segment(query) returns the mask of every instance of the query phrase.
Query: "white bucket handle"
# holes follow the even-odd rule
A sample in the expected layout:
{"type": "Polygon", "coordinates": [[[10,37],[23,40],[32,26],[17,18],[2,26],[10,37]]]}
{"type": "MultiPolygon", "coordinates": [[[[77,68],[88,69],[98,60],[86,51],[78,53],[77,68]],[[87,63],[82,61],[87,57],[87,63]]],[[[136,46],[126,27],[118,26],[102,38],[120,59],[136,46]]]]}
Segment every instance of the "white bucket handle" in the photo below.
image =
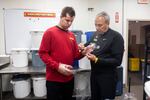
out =
{"type": "Polygon", "coordinates": [[[11,53],[10,58],[10,64],[13,64],[13,58],[11,53]]]}
{"type": "Polygon", "coordinates": [[[15,82],[11,80],[10,83],[13,85],[15,85],[15,82]]]}

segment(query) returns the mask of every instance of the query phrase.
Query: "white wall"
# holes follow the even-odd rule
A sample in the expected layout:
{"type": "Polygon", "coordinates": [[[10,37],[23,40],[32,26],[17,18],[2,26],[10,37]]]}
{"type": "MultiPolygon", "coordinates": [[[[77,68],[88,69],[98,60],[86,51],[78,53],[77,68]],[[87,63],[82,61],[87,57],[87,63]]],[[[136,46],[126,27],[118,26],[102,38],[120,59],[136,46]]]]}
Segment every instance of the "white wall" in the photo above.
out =
{"type": "MultiPolygon", "coordinates": [[[[4,35],[4,27],[3,20],[4,22],[3,17],[3,10],[0,10],[0,54],[5,54],[5,48],[4,35]]],[[[1,7],[1,2],[0,5],[1,7]]]]}
{"type": "Polygon", "coordinates": [[[119,32],[122,33],[122,4],[123,0],[113,0],[113,2],[110,2],[110,0],[89,0],[89,4],[88,7],[90,8],[94,8],[94,11],[93,12],[89,12],[90,19],[89,22],[90,27],[89,25],[89,30],[91,30],[95,29],[94,25],[94,21],[96,14],[97,14],[102,11],[106,11],[110,16],[110,26],[113,30],[114,29],[119,32]],[[115,23],[115,12],[119,12],[119,23],[115,23]]]}
{"type": "Polygon", "coordinates": [[[85,31],[87,28],[87,24],[88,26],[87,21],[88,17],[87,10],[87,4],[88,4],[87,0],[68,0],[70,1],[62,0],[35,0],[37,1],[33,0],[28,1],[26,0],[10,0],[12,1],[8,0],[0,0],[0,54],[5,54],[5,47],[4,34],[4,30],[3,13],[3,8],[8,9],[33,9],[46,10],[55,11],[57,13],[61,12],[62,8],[65,6],[73,6],[76,11],[76,17],[74,22],[73,23],[73,29],[77,29],[85,31]]]}

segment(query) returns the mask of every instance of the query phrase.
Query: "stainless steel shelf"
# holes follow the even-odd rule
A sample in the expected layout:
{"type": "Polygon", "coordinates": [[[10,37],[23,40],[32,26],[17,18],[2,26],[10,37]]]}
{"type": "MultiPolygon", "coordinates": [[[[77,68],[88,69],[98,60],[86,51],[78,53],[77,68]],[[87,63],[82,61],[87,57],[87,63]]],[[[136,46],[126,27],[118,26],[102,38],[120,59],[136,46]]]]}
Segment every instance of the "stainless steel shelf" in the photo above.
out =
{"type": "MultiPolygon", "coordinates": [[[[0,70],[0,100],[3,100],[2,85],[2,75],[7,74],[27,74],[34,75],[45,74],[46,72],[46,67],[35,67],[28,65],[30,66],[22,67],[15,67],[11,64],[8,65],[4,68],[0,70]]],[[[33,91],[30,95],[22,99],[24,100],[28,99],[29,100],[40,99],[38,100],[45,99],[46,99],[46,95],[45,97],[36,97],[33,95],[33,91]]],[[[84,69],[78,68],[80,69],[74,69],[73,72],[74,70],[74,74],[80,74],[84,72],[89,72],[92,70],[90,69],[84,69]]],[[[80,98],[78,97],[82,98],[84,96],[80,95],[75,95],[72,97],[76,97],[80,98]]],[[[89,97],[88,94],[87,97],[89,97]]],[[[17,99],[16,97],[15,99],[17,99]]]]}

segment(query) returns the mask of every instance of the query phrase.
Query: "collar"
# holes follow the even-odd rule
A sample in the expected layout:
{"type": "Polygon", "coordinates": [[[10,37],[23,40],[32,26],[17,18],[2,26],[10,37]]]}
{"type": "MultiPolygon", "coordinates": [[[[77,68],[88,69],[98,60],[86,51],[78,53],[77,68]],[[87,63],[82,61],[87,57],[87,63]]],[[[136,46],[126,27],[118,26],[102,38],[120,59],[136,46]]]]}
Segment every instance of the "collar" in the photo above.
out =
{"type": "Polygon", "coordinates": [[[60,27],[61,26],[56,25],[56,27],[63,31],[68,32],[68,30],[65,30],[60,27]]]}
{"type": "Polygon", "coordinates": [[[103,36],[107,34],[109,32],[110,28],[107,28],[109,29],[105,32],[98,32],[97,30],[98,34],[98,35],[103,36]]]}

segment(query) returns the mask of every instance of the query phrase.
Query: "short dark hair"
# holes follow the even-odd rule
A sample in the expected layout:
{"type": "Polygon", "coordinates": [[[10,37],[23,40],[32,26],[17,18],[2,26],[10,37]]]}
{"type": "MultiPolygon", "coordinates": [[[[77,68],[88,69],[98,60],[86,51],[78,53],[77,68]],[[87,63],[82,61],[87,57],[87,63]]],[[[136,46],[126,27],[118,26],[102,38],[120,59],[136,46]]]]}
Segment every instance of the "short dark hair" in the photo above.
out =
{"type": "Polygon", "coordinates": [[[66,17],[67,14],[70,14],[68,15],[72,17],[75,16],[75,10],[71,7],[65,7],[62,9],[61,16],[62,17],[66,17]]]}

